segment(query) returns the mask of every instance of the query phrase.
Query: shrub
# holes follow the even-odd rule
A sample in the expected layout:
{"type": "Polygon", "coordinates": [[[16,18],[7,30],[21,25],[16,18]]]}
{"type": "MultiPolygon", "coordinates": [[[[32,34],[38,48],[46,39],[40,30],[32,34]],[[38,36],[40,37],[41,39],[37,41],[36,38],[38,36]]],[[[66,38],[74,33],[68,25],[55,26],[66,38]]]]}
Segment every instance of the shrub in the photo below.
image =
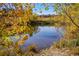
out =
{"type": "Polygon", "coordinates": [[[54,44],[54,47],[59,48],[66,48],[66,47],[70,48],[79,46],[79,39],[72,39],[68,40],[61,40],[54,44]]]}

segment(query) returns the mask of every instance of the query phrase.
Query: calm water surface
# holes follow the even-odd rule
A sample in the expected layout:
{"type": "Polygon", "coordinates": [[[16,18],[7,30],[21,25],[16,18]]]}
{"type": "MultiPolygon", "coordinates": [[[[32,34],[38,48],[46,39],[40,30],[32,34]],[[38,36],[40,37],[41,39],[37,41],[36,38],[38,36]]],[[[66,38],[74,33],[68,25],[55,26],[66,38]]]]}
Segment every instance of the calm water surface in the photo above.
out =
{"type": "MultiPolygon", "coordinates": [[[[20,40],[21,39],[23,35],[28,35],[29,37],[29,39],[25,41],[25,43],[20,47],[23,48],[24,48],[24,49],[31,45],[33,45],[37,46],[38,49],[42,49],[50,47],[53,43],[53,42],[57,41],[61,38],[62,38],[64,32],[63,28],[58,28],[51,26],[38,26],[32,34],[32,36],[31,36],[28,34],[24,34],[20,36],[20,40]]],[[[18,40],[15,40],[15,36],[13,37],[14,36],[11,37],[13,41],[16,41],[18,40]]],[[[19,38],[18,37],[18,39],[19,39],[19,38]]]]}
{"type": "Polygon", "coordinates": [[[27,47],[34,44],[36,46],[37,46],[38,49],[41,49],[50,47],[53,43],[54,42],[60,39],[63,35],[63,29],[62,28],[58,28],[49,26],[38,26],[37,31],[38,32],[34,32],[32,36],[27,40],[26,40],[24,45],[23,46],[23,47],[27,47]]]}

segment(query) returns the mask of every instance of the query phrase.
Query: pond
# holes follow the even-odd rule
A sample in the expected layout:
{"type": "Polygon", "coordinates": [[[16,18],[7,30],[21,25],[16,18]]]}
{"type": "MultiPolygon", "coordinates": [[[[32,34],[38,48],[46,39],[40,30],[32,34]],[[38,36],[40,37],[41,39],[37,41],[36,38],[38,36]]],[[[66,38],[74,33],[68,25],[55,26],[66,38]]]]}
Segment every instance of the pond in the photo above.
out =
{"type": "Polygon", "coordinates": [[[38,48],[36,49],[41,49],[48,48],[55,42],[59,40],[59,39],[63,37],[64,33],[63,35],[64,31],[64,29],[62,27],[58,28],[53,26],[37,26],[34,28],[34,32],[33,30],[32,35],[29,34],[31,33],[19,35],[17,36],[21,36],[17,39],[16,40],[15,36],[11,36],[10,38],[15,42],[19,40],[24,36],[22,35],[27,35],[29,38],[26,40],[25,41],[23,45],[19,47],[22,47],[20,48],[24,49],[32,45],[34,45],[38,48]]]}

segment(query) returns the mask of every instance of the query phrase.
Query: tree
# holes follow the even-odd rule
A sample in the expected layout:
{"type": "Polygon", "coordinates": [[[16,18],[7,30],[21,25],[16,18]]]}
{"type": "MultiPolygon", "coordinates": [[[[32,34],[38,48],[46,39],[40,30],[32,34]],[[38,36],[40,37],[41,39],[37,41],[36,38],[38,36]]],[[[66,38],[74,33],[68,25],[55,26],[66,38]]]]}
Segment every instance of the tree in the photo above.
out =
{"type": "Polygon", "coordinates": [[[78,21],[79,10],[78,6],[79,8],[79,4],[56,4],[55,7],[56,7],[56,11],[60,11],[58,12],[61,13],[69,18],[69,19],[75,26],[79,28],[79,24],[77,24],[78,22],[77,23],[74,21],[78,21]],[[58,8],[57,9],[57,7],[58,7],[58,8]]]}

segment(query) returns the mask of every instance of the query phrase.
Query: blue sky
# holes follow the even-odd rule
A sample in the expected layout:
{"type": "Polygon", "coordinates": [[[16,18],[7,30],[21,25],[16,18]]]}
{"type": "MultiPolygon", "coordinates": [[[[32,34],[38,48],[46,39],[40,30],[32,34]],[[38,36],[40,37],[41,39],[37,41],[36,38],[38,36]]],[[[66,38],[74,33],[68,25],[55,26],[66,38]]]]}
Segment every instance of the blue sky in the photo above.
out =
{"type": "MultiPolygon", "coordinates": [[[[46,7],[45,4],[41,3],[35,3],[34,6],[35,4],[35,8],[31,9],[33,10],[33,13],[35,13],[39,15],[48,15],[51,14],[49,15],[56,14],[56,12],[54,10],[53,4],[48,4],[48,10],[45,10],[46,7]]],[[[6,3],[5,5],[9,8],[11,8],[15,9],[15,7],[10,3],[11,4],[6,3]]],[[[5,8],[4,4],[1,8],[0,6],[0,10],[1,9],[5,8]]]]}
{"type": "Polygon", "coordinates": [[[49,15],[56,14],[55,10],[54,12],[54,7],[50,4],[48,8],[50,9],[46,10],[45,11],[45,6],[44,5],[40,3],[36,3],[35,6],[35,8],[33,8],[33,13],[35,13],[39,15],[43,15],[43,14],[46,15],[51,14],[49,15]],[[42,13],[41,12],[42,10],[42,13]]]}

